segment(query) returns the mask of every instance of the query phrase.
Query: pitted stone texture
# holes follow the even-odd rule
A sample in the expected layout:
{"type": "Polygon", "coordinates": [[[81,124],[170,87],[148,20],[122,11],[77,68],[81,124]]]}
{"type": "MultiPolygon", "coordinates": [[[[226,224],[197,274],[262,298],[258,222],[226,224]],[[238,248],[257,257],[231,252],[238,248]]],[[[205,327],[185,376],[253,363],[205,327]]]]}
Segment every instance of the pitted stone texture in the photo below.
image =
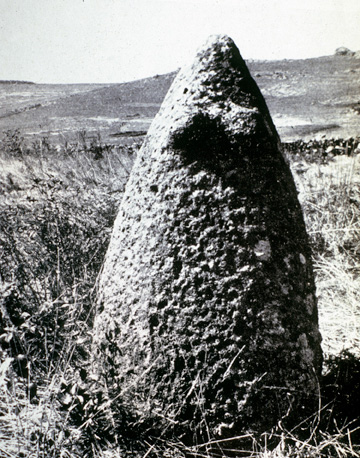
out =
{"type": "Polygon", "coordinates": [[[232,40],[222,36],[210,39],[190,66],[179,73],[150,129],[132,171],[115,225],[100,284],[100,300],[95,326],[95,343],[103,371],[130,396],[134,411],[157,419],[188,439],[222,435],[233,436],[244,430],[265,430],[278,422],[308,414],[316,407],[318,392],[317,376],[320,372],[322,360],[313,274],[306,232],[292,177],[279,149],[279,140],[264,100],[232,40]]]}

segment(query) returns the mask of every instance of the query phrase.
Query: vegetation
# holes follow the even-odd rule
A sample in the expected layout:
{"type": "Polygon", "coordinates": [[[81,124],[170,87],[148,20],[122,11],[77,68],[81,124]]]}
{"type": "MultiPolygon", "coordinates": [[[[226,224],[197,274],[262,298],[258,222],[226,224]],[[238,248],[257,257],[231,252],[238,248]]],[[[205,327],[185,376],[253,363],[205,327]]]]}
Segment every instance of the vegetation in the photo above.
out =
{"type": "Polygon", "coordinates": [[[1,421],[0,446],[5,456],[29,456],[44,457],[60,455],[74,439],[69,419],[79,414],[79,406],[86,401],[80,394],[80,388],[72,380],[85,380],[87,373],[81,366],[88,357],[93,309],[94,288],[107,246],[121,194],[131,166],[134,150],[130,148],[115,149],[102,145],[100,138],[88,142],[85,132],[79,133],[79,142],[71,144],[65,143],[59,152],[45,138],[27,148],[19,132],[6,132],[2,142],[0,187],[1,193],[0,242],[1,246],[0,265],[1,310],[0,323],[1,358],[2,362],[0,379],[1,387],[0,403],[1,421]],[[79,405],[74,408],[75,400],[79,405]]]}
{"type": "MultiPolygon", "coordinates": [[[[208,442],[190,448],[169,438],[164,430],[158,435],[146,425],[136,425],[126,410],[126,386],[113,393],[93,379],[89,361],[96,286],[117,210],[137,147],[103,145],[100,136],[90,139],[85,132],[79,132],[77,142],[63,142],[62,147],[54,147],[45,137],[28,146],[19,131],[8,131],[2,138],[0,151],[0,457],[65,458],[177,457],[221,457],[232,445],[231,440],[215,441],[210,437],[208,442]]],[[[273,457],[360,457],[360,423],[359,418],[360,394],[360,316],[359,299],[360,203],[358,141],[353,139],[331,143],[300,142],[286,145],[286,153],[295,177],[312,245],[320,312],[320,324],[326,361],[319,411],[292,431],[284,431],[281,426],[259,437],[249,433],[236,440],[243,445],[243,450],[232,451],[234,456],[273,457]]]]}

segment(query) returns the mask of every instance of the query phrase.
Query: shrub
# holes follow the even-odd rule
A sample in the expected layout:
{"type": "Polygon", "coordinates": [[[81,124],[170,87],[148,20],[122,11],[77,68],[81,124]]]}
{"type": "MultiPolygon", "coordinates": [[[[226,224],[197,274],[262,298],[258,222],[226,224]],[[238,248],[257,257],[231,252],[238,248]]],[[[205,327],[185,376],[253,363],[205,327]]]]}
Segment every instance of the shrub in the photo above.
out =
{"type": "Polygon", "coordinates": [[[22,137],[19,129],[14,130],[10,130],[6,131],[2,140],[1,139],[0,147],[2,151],[7,153],[8,155],[18,157],[22,155],[24,150],[24,137],[22,137]]]}

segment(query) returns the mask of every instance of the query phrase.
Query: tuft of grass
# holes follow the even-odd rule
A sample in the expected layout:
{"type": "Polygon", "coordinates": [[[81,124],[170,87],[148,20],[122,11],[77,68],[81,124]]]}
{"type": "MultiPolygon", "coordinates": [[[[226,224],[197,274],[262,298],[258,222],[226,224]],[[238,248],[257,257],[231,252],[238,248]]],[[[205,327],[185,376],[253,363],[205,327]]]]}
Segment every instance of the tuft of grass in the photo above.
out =
{"type": "Polygon", "coordinates": [[[0,441],[0,457],[27,457],[31,458],[50,457],[58,457],[62,456],[72,458],[78,456],[74,447],[74,440],[77,433],[69,425],[66,419],[59,410],[56,401],[56,386],[58,382],[55,376],[45,380],[38,386],[36,382],[32,381],[32,374],[28,375],[27,379],[18,378],[11,369],[12,358],[5,358],[0,367],[0,388],[1,392],[0,399],[1,424],[0,441]]]}

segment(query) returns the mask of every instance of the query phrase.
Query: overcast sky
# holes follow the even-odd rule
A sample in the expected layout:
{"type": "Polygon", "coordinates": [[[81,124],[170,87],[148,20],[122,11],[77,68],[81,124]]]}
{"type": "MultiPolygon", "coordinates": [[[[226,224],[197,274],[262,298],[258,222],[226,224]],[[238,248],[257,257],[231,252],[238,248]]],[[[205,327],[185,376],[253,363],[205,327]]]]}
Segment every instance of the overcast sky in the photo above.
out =
{"type": "Polygon", "coordinates": [[[227,34],[233,38],[245,59],[266,59],[303,58],[334,54],[336,47],[345,46],[353,50],[360,50],[360,0],[0,0],[0,79],[28,80],[40,83],[122,82],[175,70],[188,61],[209,34],[227,34]]]}

